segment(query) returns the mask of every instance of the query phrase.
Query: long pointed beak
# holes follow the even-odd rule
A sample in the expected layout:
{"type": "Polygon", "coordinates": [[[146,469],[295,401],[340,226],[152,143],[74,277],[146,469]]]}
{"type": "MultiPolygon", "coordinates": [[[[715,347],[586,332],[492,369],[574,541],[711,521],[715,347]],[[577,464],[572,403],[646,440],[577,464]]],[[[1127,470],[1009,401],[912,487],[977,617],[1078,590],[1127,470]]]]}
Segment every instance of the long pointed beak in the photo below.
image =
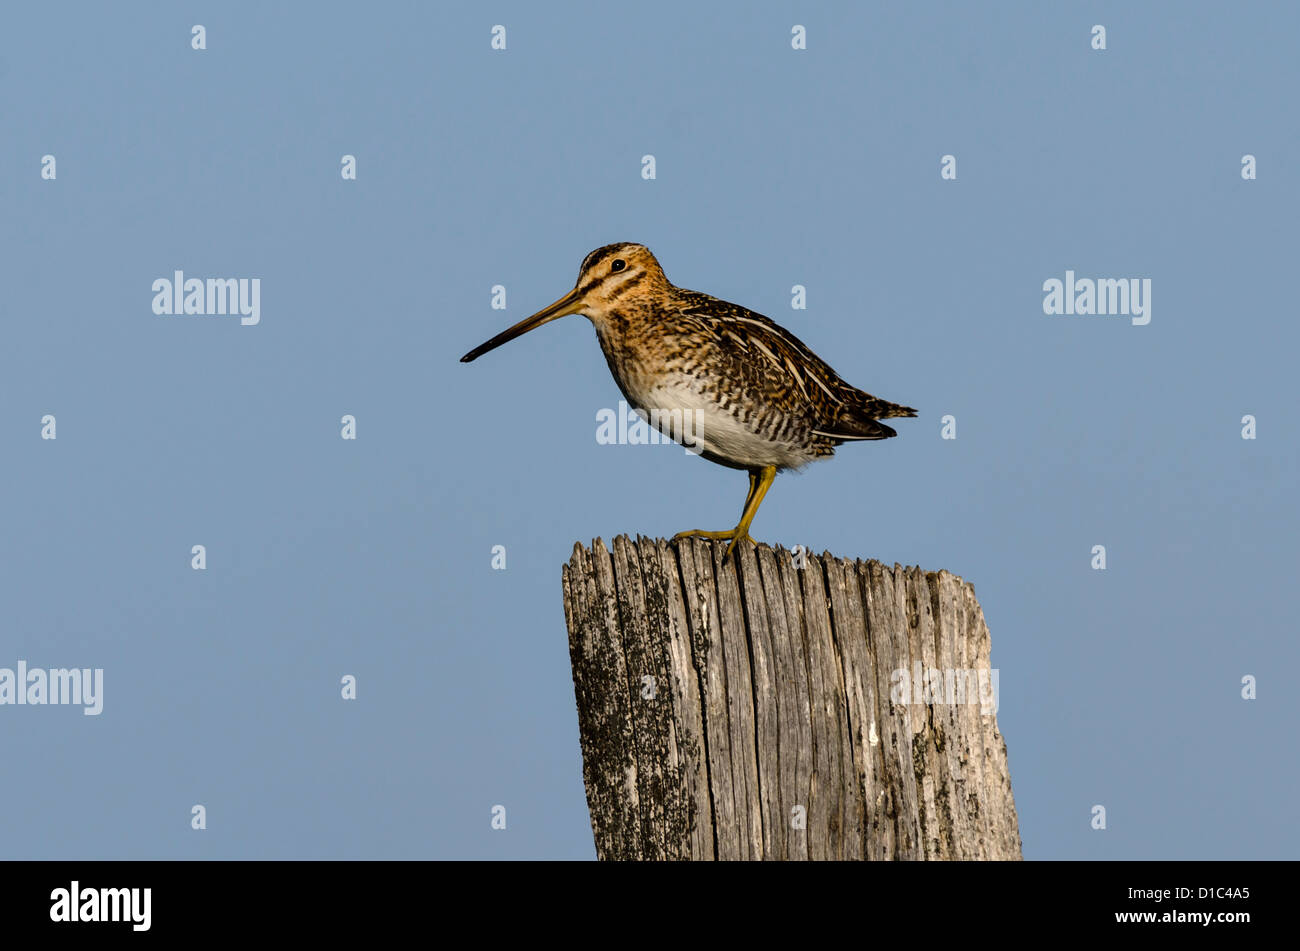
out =
{"type": "Polygon", "coordinates": [[[461,358],[460,362],[470,362],[531,330],[558,318],[579,312],[581,308],[582,299],[577,287],[573,291],[549,306],[495,336],[472,350],[461,358]]]}

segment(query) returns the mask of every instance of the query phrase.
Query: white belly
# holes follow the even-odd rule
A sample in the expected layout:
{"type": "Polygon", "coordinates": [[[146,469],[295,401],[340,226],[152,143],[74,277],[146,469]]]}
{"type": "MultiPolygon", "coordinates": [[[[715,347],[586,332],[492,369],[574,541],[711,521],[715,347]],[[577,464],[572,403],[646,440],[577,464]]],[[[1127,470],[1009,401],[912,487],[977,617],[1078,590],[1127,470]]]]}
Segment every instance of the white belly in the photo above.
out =
{"type": "Polygon", "coordinates": [[[657,384],[643,393],[628,393],[629,401],[659,431],[689,448],[706,452],[740,465],[798,467],[812,460],[812,455],[796,444],[771,440],[693,387],[689,380],[680,385],[657,384]]]}

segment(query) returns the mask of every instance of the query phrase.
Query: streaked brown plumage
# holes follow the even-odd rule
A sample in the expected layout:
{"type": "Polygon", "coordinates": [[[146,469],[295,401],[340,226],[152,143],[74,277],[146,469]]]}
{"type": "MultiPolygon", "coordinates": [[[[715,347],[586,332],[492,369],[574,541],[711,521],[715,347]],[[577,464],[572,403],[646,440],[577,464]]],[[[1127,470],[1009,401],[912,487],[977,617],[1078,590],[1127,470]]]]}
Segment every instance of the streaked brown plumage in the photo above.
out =
{"type": "Polygon", "coordinates": [[[876,440],[897,435],[882,419],[917,415],[913,408],[882,400],[848,384],[795,336],[765,316],[711,296],[671,285],[653,254],[641,244],[619,243],[596,249],[583,261],[575,290],[550,306],[493,338],[461,358],[466,363],[536,327],[567,314],[581,313],[592,321],[613,376],[629,403],[641,412],[666,419],[673,412],[694,414],[700,453],[713,462],[750,472],[750,490],[740,524],[728,532],[680,532],[732,540],[728,555],[741,538],[748,539],[748,526],[776,472],[829,456],[845,441],[876,440]]]}

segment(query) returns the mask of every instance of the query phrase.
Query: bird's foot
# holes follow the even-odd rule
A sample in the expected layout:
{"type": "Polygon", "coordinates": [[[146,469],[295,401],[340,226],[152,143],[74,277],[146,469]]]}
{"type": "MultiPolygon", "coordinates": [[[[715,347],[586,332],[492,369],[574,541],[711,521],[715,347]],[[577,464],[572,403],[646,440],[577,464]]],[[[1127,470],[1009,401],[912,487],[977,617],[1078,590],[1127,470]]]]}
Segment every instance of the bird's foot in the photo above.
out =
{"type": "Polygon", "coordinates": [[[732,530],[720,531],[690,530],[677,533],[672,540],[677,541],[689,537],[700,537],[721,540],[730,540],[731,544],[727,548],[723,558],[724,562],[728,559],[741,541],[748,542],[752,547],[757,543],[750,537],[747,531],[738,527],[732,530]]]}

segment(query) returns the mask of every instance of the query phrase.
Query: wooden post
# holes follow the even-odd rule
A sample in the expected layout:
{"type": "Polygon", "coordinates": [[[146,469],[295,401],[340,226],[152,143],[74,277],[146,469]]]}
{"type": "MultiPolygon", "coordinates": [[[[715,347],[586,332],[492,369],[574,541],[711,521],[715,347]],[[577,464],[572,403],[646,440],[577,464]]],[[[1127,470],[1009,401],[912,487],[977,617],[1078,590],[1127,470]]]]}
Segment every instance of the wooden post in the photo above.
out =
{"type": "Polygon", "coordinates": [[[722,562],[725,543],[693,538],[682,543],[618,536],[611,555],[598,538],[589,550],[578,544],[562,575],[587,796],[598,857],[611,859],[1020,859],[1021,846],[1003,739],[996,724],[996,672],[989,672],[990,637],[971,585],[951,574],[742,545],[739,561],[722,562]]]}

